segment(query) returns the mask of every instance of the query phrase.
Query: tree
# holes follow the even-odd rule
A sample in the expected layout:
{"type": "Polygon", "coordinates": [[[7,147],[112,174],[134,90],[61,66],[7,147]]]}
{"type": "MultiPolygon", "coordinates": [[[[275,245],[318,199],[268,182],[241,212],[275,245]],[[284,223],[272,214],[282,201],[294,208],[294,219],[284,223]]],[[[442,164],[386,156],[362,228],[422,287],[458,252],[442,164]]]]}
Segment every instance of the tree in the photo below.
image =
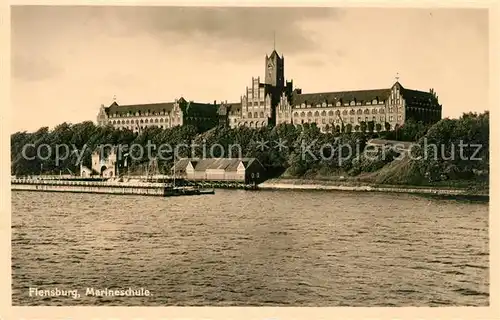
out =
{"type": "Polygon", "coordinates": [[[360,128],[361,132],[365,133],[367,128],[367,125],[365,121],[361,121],[360,124],[360,128]]]}
{"type": "Polygon", "coordinates": [[[345,128],[345,132],[347,133],[351,133],[352,131],[352,126],[351,124],[347,124],[345,128]]]}
{"type": "Polygon", "coordinates": [[[384,127],[385,125],[385,131],[390,131],[391,130],[391,126],[390,123],[386,122],[385,121],[384,127]]]}
{"type": "Polygon", "coordinates": [[[360,129],[360,126],[359,125],[355,125],[354,129],[357,133],[360,129]]]}
{"type": "Polygon", "coordinates": [[[375,126],[376,131],[378,132],[382,131],[382,125],[380,123],[376,123],[375,126]]]}
{"type": "Polygon", "coordinates": [[[367,128],[369,133],[373,133],[374,131],[375,124],[374,121],[369,121],[367,124],[367,128]]]}

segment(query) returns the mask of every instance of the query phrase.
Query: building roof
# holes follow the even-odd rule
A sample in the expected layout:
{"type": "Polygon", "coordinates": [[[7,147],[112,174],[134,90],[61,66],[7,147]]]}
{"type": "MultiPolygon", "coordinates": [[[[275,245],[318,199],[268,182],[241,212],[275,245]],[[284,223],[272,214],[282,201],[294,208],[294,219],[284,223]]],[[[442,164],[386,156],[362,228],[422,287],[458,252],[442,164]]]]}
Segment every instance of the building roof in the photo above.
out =
{"type": "Polygon", "coordinates": [[[178,160],[175,164],[175,170],[184,170],[190,162],[194,167],[195,171],[202,172],[209,170],[215,170],[236,171],[241,161],[246,169],[249,166],[254,162],[261,163],[255,158],[207,158],[203,159],[197,158],[183,158],[178,160]]]}
{"type": "Polygon", "coordinates": [[[343,103],[352,101],[361,102],[361,103],[371,101],[375,99],[382,101],[388,99],[391,93],[391,88],[395,85],[399,85],[401,94],[408,104],[420,103],[425,104],[429,103],[434,104],[438,104],[437,98],[433,93],[409,89],[404,88],[398,81],[390,88],[365,90],[347,91],[332,92],[312,93],[308,93],[304,94],[294,91],[292,95],[293,103],[295,105],[300,105],[304,103],[312,105],[320,104],[324,102],[329,103],[335,103],[338,101],[342,101],[343,103]]]}
{"type": "Polygon", "coordinates": [[[422,103],[426,104],[429,103],[434,104],[438,104],[438,100],[437,99],[432,93],[428,92],[421,91],[408,89],[404,88],[401,85],[401,93],[404,99],[410,104],[418,103],[422,103]]]}
{"type": "Polygon", "coordinates": [[[354,100],[360,102],[367,101],[371,101],[375,99],[384,100],[388,98],[391,92],[390,88],[385,89],[362,90],[352,91],[327,92],[319,93],[315,93],[299,94],[295,92],[292,94],[293,104],[296,105],[300,105],[304,103],[312,105],[320,104],[324,102],[331,103],[335,103],[338,101],[349,102],[354,100]]]}
{"type": "Polygon", "coordinates": [[[241,109],[241,102],[236,102],[238,103],[228,103],[227,106],[227,111],[229,112],[234,111],[239,112],[241,109]]]}
{"type": "Polygon", "coordinates": [[[107,114],[116,114],[114,113],[122,114],[126,114],[129,112],[133,113],[137,111],[145,111],[149,110],[150,114],[155,112],[159,113],[163,111],[165,112],[169,112],[174,108],[175,102],[156,103],[146,104],[124,105],[119,105],[115,102],[105,109],[107,114]]]}
{"type": "MultiPolygon", "coordinates": [[[[163,112],[168,113],[174,108],[175,102],[154,103],[146,104],[124,105],[119,105],[114,101],[109,107],[105,109],[108,115],[117,113],[121,115],[129,112],[134,113],[138,111],[144,112],[145,111],[149,111],[150,114],[159,113],[163,112]]],[[[178,101],[178,103],[183,104],[185,103],[186,109],[186,113],[190,116],[205,116],[207,117],[212,116],[217,113],[218,105],[214,104],[206,103],[202,103],[191,101],[187,102],[182,96],[178,101]]]]}

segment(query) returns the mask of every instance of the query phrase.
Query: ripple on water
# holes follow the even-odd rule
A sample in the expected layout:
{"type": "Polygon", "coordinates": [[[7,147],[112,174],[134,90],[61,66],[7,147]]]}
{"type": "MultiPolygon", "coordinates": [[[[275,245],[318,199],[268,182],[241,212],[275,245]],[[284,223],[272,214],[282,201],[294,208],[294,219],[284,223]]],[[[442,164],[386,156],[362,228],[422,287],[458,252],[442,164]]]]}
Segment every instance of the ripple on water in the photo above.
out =
{"type": "Polygon", "coordinates": [[[488,204],[426,199],[403,195],[331,192],[250,192],[218,190],[214,196],[162,198],[101,195],[12,192],[12,288],[14,305],[172,305],[323,306],[485,306],[489,305],[488,224],[488,204]],[[30,299],[26,287],[45,288],[146,288],[154,294],[150,297],[118,298],[84,296],[80,299],[48,297],[41,299],[30,299]]]}

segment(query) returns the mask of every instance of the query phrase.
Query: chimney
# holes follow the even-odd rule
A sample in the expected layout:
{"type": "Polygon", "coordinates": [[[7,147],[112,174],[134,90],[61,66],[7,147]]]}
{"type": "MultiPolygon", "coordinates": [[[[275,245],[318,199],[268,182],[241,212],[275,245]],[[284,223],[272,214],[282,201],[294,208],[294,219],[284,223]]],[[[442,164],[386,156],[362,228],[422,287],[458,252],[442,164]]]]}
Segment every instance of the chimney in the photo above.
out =
{"type": "Polygon", "coordinates": [[[215,99],[213,103],[214,103],[215,106],[216,104],[216,100],[215,99]]]}

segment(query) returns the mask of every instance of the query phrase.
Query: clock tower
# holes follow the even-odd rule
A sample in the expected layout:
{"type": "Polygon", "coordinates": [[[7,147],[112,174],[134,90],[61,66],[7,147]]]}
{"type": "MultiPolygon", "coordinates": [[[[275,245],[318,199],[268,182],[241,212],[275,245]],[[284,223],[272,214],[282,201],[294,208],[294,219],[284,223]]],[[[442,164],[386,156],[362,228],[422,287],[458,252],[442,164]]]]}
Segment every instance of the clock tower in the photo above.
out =
{"type": "Polygon", "coordinates": [[[265,63],[265,83],[268,85],[279,88],[284,88],[284,56],[280,57],[276,50],[273,50],[272,54],[268,57],[266,54],[265,63]]]}

